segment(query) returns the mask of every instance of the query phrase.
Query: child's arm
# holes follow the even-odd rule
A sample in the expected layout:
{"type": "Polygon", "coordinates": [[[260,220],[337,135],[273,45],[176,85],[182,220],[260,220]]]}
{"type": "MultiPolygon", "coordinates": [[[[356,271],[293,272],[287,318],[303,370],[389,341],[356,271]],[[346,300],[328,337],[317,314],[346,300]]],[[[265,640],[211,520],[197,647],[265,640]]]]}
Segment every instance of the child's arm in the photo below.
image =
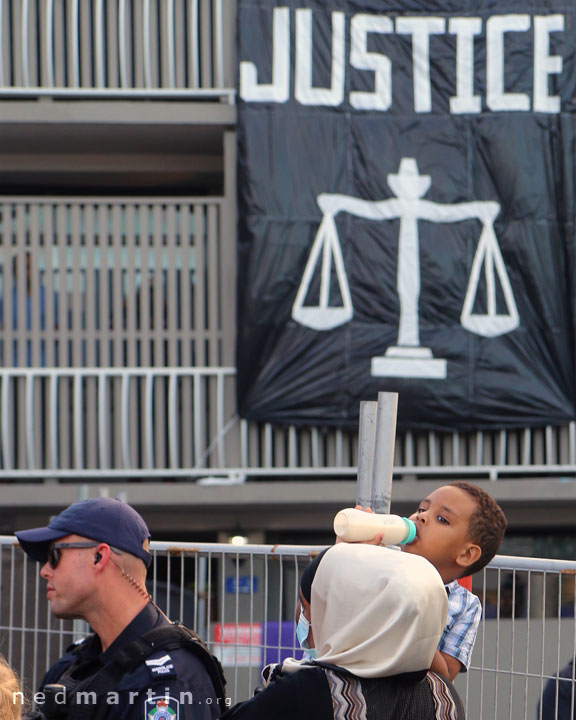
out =
{"type": "Polygon", "coordinates": [[[439,653],[447,664],[448,676],[452,681],[459,672],[466,671],[470,663],[470,659],[476,636],[482,612],[481,605],[478,597],[463,588],[457,586],[449,593],[449,611],[447,624],[439,644],[439,653]]]}
{"type": "Polygon", "coordinates": [[[460,671],[461,669],[461,665],[460,661],[446,653],[437,650],[434,657],[430,670],[436,672],[453,681],[460,671]]]}

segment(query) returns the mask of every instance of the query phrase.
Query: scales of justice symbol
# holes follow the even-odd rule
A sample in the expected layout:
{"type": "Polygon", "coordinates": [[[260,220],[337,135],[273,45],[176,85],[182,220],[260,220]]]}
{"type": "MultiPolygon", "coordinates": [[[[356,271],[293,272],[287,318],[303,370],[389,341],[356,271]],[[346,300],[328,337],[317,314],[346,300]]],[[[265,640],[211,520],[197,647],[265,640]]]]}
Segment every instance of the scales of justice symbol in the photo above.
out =
{"type": "Polygon", "coordinates": [[[440,204],[423,199],[431,184],[430,175],[420,175],[415,158],[401,158],[398,174],[388,174],[387,183],[396,196],[382,201],[369,201],[341,194],[320,194],[317,199],[323,217],[315,238],[292,309],[292,318],[304,326],[320,331],[329,330],[351,321],[353,314],[353,306],[335,221],[336,214],[343,212],[374,221],[400,219],[397,276],[397,286],[400,308],[397,344],[387,348],[384,356],[372,357],[371,374],[378,377],[410,377],[444,379],[447,375],[447,359],[435,358],[429,348],[420,345],[419,329],[420,265],[419,250],[418,219],[445,224],[477,218],[483,225],[471,269],[460,319],[461,325],[468,331],[484,337],[495,337],[513,331],[519,324],[519,314],[494,228],[494,221],[500,210],[499,203],[492,201],[476,201],[451,204],[440,204]],[[320,262],[320,286],[318,304],[305,305],[311,282],[320,262]],[[483,268],[486,293],[486,312],[474,313],[474,307],[483,268]],[[342,304],[330,306],[330,286],[333,262],[342,304]],[[496,297],[498,281],[506,308],[506,312],[498,312],[496,297]]]}

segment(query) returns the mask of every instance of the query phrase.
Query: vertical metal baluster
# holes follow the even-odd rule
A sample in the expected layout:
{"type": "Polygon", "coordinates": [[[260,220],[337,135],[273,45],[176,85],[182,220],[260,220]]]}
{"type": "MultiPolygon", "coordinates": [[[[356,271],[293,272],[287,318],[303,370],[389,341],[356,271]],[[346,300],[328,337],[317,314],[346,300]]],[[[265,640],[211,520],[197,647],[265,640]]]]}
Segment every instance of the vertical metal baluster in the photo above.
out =
{"type": "Polygon", "coordinates": [[[176,88],[176,74],[175,65],[176,61],[175,52],[176,52],[174,30],[175,26],[174,7],[174,0],[166,0],[166,31],[167,35],[166,39],[167,45],[164,56],[167,60],[168,66],[168,88],[176,88]]]}
{"type": "Polygon", "coordinates": [[[129,372],[122,373],[121,396],[121,419],[123,442],[123,460],[125,468],[131,468],[130,435],[129,430],[130,408],[129,402],[130,394],[130,382],[131,378],[129,372]]]}
{"type": "Polygon", "coordinates": [[[16,378],[10,371],[4,371],[2,375],[2,394],[1,401],[2,423],[2,452],[4,460],[4,469],[7,470],[13,469],[13,465],[12,454],[10,446],[10,429],[12,425],[10,419],[11,412],[10,399],[10,390],[11,380],[16,378]]]}
{"type": "Polygon", "coordinates": [[[4,0],[0,0],[0,86],[5,88],[6,84],[4,65],[4,22],[4,0]]]}
{"type": "Polygon", "coordinates": [[[55,87],[54,60],[53,25],[54,15],[54,11],[53,0],[46,0],[45,35],[45,52],[46,76],[47,86],[51,88],[55,87]]]}
{"type": "Polygon", "coordinates": [[[35,421],[34,404],[34,395],[35,375],[29,370],[26,375],[25,391],[26,403],[26,456],[29,469],[36,469],[36,464],[34,440],[35,421]]]}
{"type": "Polygon", "coordinates": [[[145,417],[146,439],[146,467],[150,469],[154,468],[154,422],[153,418],[154,402],[154,382],[155,378],[153,372],[147,372],[145,376],[145,417]]]}
{"type": "Polygon", "coordinates": [[[198,0],[189,0],[188,25],[188,70],[189,74],[188,87],[196,89],[200,88],[200,56],[199,33],[198,0]]]}
{"type": "Polygon", "coordinates": [[[178,418],[178,409],[179,405],[177,391],[179,383],[177,373],[171,372],[169,376],[168,395],[168,416],[169,438],[169,449],[170,467],[176,470],[179,466],[179,452],[180,426],[178,418]]]}
{"type": "Polygon", "coordinates": [[[30,87],[29,62],[29,34],[28,29],[29,7],[29,0],[21,0],[21,50],[22,72],[22,83],[23,87],[30,87]]]}
{"type": "Polygon", "coordinates": [[[152,88],[151,56],[151,38],[150,15],[150,0],[143,0],[143,49],[144,71],[144,83],[146,88],[152,88]]]}
{"type": "Polygon", "coordinates": [[[213,0],[214,41],[214,56],[213,60],[215,65],[215,71],[213,75],[213,87],[220,88],[224,88],[224,70],[223,47],[223,15],[222,0],[213,0]]]}
{"type": "Polygon", "coordinates": [[[96,78],[95,87],[100,88],[105,87],[105,73],[104,50],[104,27],[103,0],[96,0],[94,7],[93,25],[95,52],[95,72],[96,78]]]}
{"type": "Polygon", "coordinates": [[[128,78],[128,69],[127,46],[126,39],[127,35],[126,28],[126,0],[119,0],[118,11],[118,38],[119,56],[120,78],[120,87],[125,88],[129,87],[128,78]]]}
{"type": "Polygon", "coordinates": [[[71,78],[69,84],[70,87],[80,87],[80,51],[79,28],[79,8],[78,4],[79,0],[69,0],[70,4],[70,36],[69,45],[71,49],[71,55],[72,59],[71,66],[71,78]]]}
{"type": "MultiPolygon", "coordinates": [[[[109,376],[105,373],[100,373],[98,377],[98,435],[99,465],[101,469],[105,469],[109,468],[108,455],[108,438],[107,431],[109,420],[108,413],[107,392],[107,388],[109,376]]],[[[124,408],[123,406],[121,415],[123,428],[125,421],[124,408]]],[[[130,448],[125,443],[124,448],[130,448]]],[[[126,460],[126,454],[123,459],[126,460]]]]}
{"type": "Polygon", "coordinates": [[[75,460],[74,465],[76,469],[84,469],[83,434],[84,436],[84,418],[82,398],[82,377],[80,373],[74,374],[73,395],[74,439],[75,460]]]}

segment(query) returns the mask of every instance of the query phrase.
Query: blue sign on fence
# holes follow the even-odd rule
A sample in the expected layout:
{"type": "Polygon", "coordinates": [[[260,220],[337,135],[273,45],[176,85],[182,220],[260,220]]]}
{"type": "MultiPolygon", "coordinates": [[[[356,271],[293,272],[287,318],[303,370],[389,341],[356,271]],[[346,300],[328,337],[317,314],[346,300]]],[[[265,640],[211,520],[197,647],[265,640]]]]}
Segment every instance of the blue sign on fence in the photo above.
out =
{"type": "Polygon", "coordinates": [[[227,593],[243,593],[247,594],[251,592],[257,592],[258,586],[258,581],[257,577],[248,576],[226,576],[225,587],[227,593]]]}

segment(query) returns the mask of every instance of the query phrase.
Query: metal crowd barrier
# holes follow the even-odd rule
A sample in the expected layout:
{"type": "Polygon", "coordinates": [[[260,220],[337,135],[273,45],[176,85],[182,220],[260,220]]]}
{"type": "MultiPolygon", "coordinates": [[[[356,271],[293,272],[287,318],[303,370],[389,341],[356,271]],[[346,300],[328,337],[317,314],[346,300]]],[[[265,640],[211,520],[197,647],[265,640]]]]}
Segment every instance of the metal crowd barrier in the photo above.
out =
{"type": "MultiPolygon", "coordinates": [[[[227,692],[233,703],[249,697],[258,681],[262,665],[299,654],[293,623],[300,573],[320,547],[154,542],[149,589],[159,606],[173,619],[180,620],[200,633],[223,663],[228,682],[227,692]]],[[[499,556],[480,574],[474,577],[473,590],[480,597],[484,610],[469,673],[459,675],[455,683],[465,703],[468,720],[532,720],[538,717],[538,703],[547,680],[553,679],[574,653],[576,648],[575,589],[576,562],[499,556]]],[[[20,674],[29,693],[37,688],[47,667],[64,651],[68,644],[88,631],[82,621],[58,621],[50,615],[37,565],[26,558],[11,535],[0,537],[0,650],[20,674]]]]}

